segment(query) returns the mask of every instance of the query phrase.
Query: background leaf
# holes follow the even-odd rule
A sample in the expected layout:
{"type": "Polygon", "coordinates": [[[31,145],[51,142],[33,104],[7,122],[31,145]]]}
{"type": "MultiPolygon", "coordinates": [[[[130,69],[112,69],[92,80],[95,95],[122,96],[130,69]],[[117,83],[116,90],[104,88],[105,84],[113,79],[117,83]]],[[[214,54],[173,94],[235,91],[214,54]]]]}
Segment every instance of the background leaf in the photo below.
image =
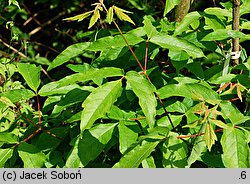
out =
{"type": "Polygon", "coordinates": [[[17,65],[18,71],[23,77],[27,84],[32,90],[37,91],[38,88],[40,84],[40,74],[41,66],[37,67],[36,66],[36,65],[28,63],[18,63],[17,65]]]}

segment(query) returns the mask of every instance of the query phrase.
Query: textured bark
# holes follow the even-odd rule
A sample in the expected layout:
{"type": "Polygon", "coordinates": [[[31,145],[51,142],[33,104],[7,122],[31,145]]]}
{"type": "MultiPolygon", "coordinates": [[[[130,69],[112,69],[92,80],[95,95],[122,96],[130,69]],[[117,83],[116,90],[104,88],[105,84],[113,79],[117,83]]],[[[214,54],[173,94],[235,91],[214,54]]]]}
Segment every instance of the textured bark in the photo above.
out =
{"type": "MultiPolygon", "coordinates": [[[[232,29],[235,30],[239,31],[240,21],[240,0],[233,0],[233,20],[232,29]]],[[[233,51],[236,52],[240,50],[239,39],[240,38],[235,38],[233,41],[233,51]]],[[[239,59],[235,59],[234,62],[235,64],[239,64],[239,59]]]]}
{"type": "Polygon", "coordinates": [[[176,8],[175,11],[175,21],[179,22],[183,21],[182,20],[185,16],[186,15],[188,14],[190,8],[191,2],[191,0],[180,0],[180,2],[176,8]]]}

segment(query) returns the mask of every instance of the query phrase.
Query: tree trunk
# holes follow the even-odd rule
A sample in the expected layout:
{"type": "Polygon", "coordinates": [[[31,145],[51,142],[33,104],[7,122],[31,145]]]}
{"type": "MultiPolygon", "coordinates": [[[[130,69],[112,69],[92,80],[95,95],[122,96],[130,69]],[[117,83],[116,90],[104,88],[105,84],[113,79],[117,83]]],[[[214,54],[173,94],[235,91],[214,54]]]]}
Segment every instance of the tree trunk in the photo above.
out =
{"type": "Polygon", "coordinates": [[[180,0],[180,2],[176,8],[175,11],[175,21],[179,22],[183,21],[182,20],[185,16],[186,15],[188,14],[190,8],[191,2],[191,0],[180,0]]]}
{"type": "MultiPolygon", "coordinates": [[[[240,19],[240,0],[233,0],[233,20],[232,29],[235,30],[239,31],[240,19]]],[[[240,50],[239,39],[240,38],[235,38],[233,41],[233,52],[238,52],[240,50]]],[[[234,62],[235,64],[239,64],[239,59],[235,59],[234,62]]]]}

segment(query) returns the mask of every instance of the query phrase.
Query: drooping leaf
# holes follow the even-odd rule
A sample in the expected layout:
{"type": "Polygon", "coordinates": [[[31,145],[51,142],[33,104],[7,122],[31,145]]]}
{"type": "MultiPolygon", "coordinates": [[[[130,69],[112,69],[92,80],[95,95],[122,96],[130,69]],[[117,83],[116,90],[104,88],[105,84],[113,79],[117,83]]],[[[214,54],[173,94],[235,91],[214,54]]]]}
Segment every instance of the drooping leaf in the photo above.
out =
{"type": "Polygon", "coordinates": [[[194,58],[197,58],[204,57],[202,50],[193,44],[183,39],[168,35],[165,33],[161,33],[157,35],[152,37],[149,41],[160,46],[167,49],[177,51],[184,51],[194,58]]]}
{"type": "Polygon", "coordinates": [[[207,122],[206,125],[205,133],[204,135],[205,141],[209,151],[211,151],[211,149],[213,145],[217,139],[217,137],[215,133],[213,128],[209,122],[207,122]]]}
{"type": "Polygon", "coordinates": [[[129,129],[129,124],[131,125],[135,124],[132,122],[128,122],[120,121],[118,126],[119,134],[119,149],[122,154],[124,154],[124,153],[131,145],[135,143],[138,137],[138,133],[137,133],[130,128],[129,129]]]}
{"type": "Polygon", "coordinates": [[[139,105],[141,106],[142,110],[146,117],[147,122],[150,128],[154,127],[155,122],[156,108],[157,102],[154,94],[155,90],[155,87],[151,84],[144,78],[141,75],[134,71],[131,71],[126,74],[126,78],[133,91],[139,99],[139,105]]]}
{"type": "Polygon", "coordinates": [[[220,106],[222,115],[225,120],[230,120],[230,121],[233,125],[237,125],[243,123],[248,120],[250,119],[250,116],[244,116],[233,104],[229,102],[224,101],[218,105],[220,106]]]}
{"type": "Polygon", "coordinates": [[[135,24],[130,17],[126,14],[124,13],[131,13],[131,12],[124,10],[115,6],[113,6],[115,12],[118,18],[123,21],[123,20],[131,23],[134,25],[135,25],[135,24]]]}
{"type": "Polygon", "coordinates": [[[189,13],[183,18],[183,19],[180,23],[175,30],[174,35],[180,35],[182,32],[187,30],[192,23],[193,22],[197,20],[200,20],[198,19],[202,16],[196,11],[189,13]]]}
{"type": "Polygon", "coordinates": [[[161,141],[157,140],[152,140],[148,139],[150,140],[143,140],[141,144],[139,144],[126,154],[121,158],[119,162],[114,165],[113,168],[136,168],[140,165],[143,160],[147,158],[159,143],[161,141]]]}
{"type": "MultiPolygon", "coordinates": [[[[198,136],[197,138],[196,136],[194,143],[190,156],[189,156],[187,161],[188,163],[188,167],[187,165],[188,169],[195,161],[199,159],[203,152],[205,152],[207,149],[205,141],[203,136],[198,136]]],[[[201,128],[200,133],[203,133],[205,131],[205,127],[206,127],[204,123],[201,128]]]]}
{"type": "Polygon", "coordinates": [[[27,100],[33,97],[34,97],[35,93],[30,90],[26,89],[15,89],[13,90],[9,90],[5,92],[1,93],[0,94],[1,97],[6,97],[11,100],[11,102],[15,103],[23,100],[27,100]]]}
{"type": "Polygon", "coordinates": [[[6,149],[0,149],[0,168],[3,168],[7,160],[11,158],[13,153],[13,149],[12,148],[8,148],[6,149]]]}
{"type": "Polygon", "coordinates": [[[118,81],[109,82],[95,89],[86,99],[83,103],[82,106],[85,108],[82,112],[80,128],[82,132],[86,129],[87,129],[91,128],[96,119],[103,117],[102,116],[109,111],[113,104],[121,94],[122,86],[121,80],[116,80],[118,81]]]}
{"type": "Polygon", "coordinates": [[[22,75],[24,79],[27,83],[27,84],[32,90],[37,91],[38,88],[40,84],[40,74],[41,66],[37,67],[35,66],[37,65],[26,63],[18,63],[17,66],[18,72],[22,75]]]}
{"type": "Polygon", "coordinates": [[[114,13],[113,7],[110,7],[108,10],[106,20],[107,18],[108,23],[111,24],[113,20],[113,13],[114,15],[113,11],[114,13]]]}
{"type": "Polygon", "coordinates": [[[163,159],[162,161],[163,167],[168,168],[185,168],[187,165],[187,154],[188,152],[186,144],[181,140],[179,139],[177,139],[178,134],[170,132],[170,134],[168,138],[163,144],[161,148],[162,153],[163,155],[163,159]]]}
{"type": "Polygon", "coordinates": [[[94,127],[89,130],[84,131],[79,137],[77,137],[73,144],[73,147],[70,152],[66,162],[66,167],[69,168],[75,168],[82,167],[86,166],[89,162],[95,159],[102,151],[110,140],[112,136],[115,126],[117,126],[117,123],[114,123],[110,124],[100,124],[94,127]]]}
{"type": "Polygon", "coordinates": [[[179,4],[180,0],[166,0],[164,12],[163,16],[164,16],[172,10],[175,6],[179,4]]]}
{"type": "Polygon", "coordinates": [[[52,70],[52,69],[57,67],[67,62],[74,57],[75,57],[84,52],[84,50],[91,44],[88,42],[84,42],[80,43],[77,43],[69,46],[56,57],[49,66],[47,70],[52,70]]]}
{"type": "Polygon", "coordinates": [[[243,33],[239,31],[223,29],[217,29],[212,32],[208,34],[203,38],[202,37],[202,41],[207,41],[222,40],[230,38],[246,38],[246,35],[243,33]]]}
{"type": "Polygon", "coordinates": [[[78,148],[79,144],[80,136],[75,140],[73,147],[69,152],[69,154],[66,161],[65,167],[68,168],[77,168],[82,167],[82,165],[80,159],[78,155],[78,148]]]}
{"type": "Polygon", "coordinates": [[[186,84],[180,83],[178,84],[170,84],[163,87],[158,90],[158,93],[159,95],[162,99],[171,97],[172,96],[180,96],[184,97],[191,98],[194,100],[205,101],[209,102],[207,103],[215,104],[220,101],[219,96],[216,92],[211,89],[208,88],[203,85],[199,84],[186,84]]]}
{"type": "Polygon", "coordinates": [[[249,147],[247,141],[246,142],[247,139],[243,131],[239,129],[233,128],[235,127],[230,127],[229,129],[225,129],[222,136],[221,141],[223,152],[222,159],[224,164],[226,168],[248,168],[250,167],[249,162],[249,147]]]}
{"type": "Polygon", "coordinates": [[[44,166],[46,159],[46,157],[44,153],[43,153],[36,147],[34,145],[23,142],[18,147],[18,151],[19,155],[21,158],[24,164],[24,168],[40,168],[44,166]]]}
{"type": "Polygon", "coordinates": [[[89,30],[98,20],[99,18],[100,20],[100,14],[99,9],[96,9],[93,14],[90,20],[88,28],[89,30]]]}
{"type": "Polygon", "coordinates": [[[64,20],[68,20],[73,21],[77,20],[78,22],[83,20],[89,16],[93,13],[93,11],[89,11],[84,13],[83,13],[75,16],[63,19],[64,20]]]}
{"type": "Polygon", "coordinates": [[[89,130],[84,131],[81,138],[80,138],[78,146],[78,155],[80,159],[82,165],[85,166],[91,161],[95,159],[103,150],[112,137],[112,136],[115,126],[117,126],[117,123],[112,123],[108,124],[100,124],[94,127],[89,130]]]}

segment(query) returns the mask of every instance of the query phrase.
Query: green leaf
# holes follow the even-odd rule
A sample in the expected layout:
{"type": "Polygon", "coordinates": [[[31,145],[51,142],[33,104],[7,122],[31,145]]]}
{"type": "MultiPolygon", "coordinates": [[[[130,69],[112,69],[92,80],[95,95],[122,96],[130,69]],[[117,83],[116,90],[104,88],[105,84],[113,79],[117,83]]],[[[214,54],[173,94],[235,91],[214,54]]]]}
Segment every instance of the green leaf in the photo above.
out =
{"type": "Polygon", "coordinates": [[[180,23],[175,30],[174,35],[179,35],[184,31],[186,31],[193,22],[199,20],[199,19],[201,16],[197,11],[193,11],[195,12],[188,13],[183,19],[180,23]]]}
{"type": "Polygon", "coordinates": [[[47,70],[49,71],[50,70],[63,64],[67,62],[74,57],[75,57],[84,52],[84,50],[91,44],[88,42],[81,42],[83,43],[79,43],[71,45],[68,47],[57,56],[52,62],[49,66],[47,70]]]}
{"type": "Polygon", "coordinates": [[[53,128],[47,131],[56,136],[53,136],[47,133],[42,133],[37,140],[35,146],[39,149],[45,151],[51,151],[51,150],[56,148],[62,141],[66,136],[68,132],[69,128],[65,127],[56,127],[58,128],[53,128]]]}
{"type": "Polygon", "coordinates": [[[164,12],[163,16],[164,16],[172,10],[175,6],[179,4],[180,0],[166,0],[164,12]]]}
{"type": "Polygon", "coordinates": [[[135,143],[138,137],[138,133],[137,133],[132,129],[129,127],[135,125],[134,122],[128,122],[120,121],[118,126],[119,134],[119,149],[122,154],[124,154],[131,145],[135,143]]]}
{"type": "Polygon", "coordinates": [[[250,30],[250,21],[249,21],[242,23],[241,28],[242,29],[250,30]]]}
{"type": "Polygon", "coordinates": [[[5,149],[0,149],[0,168],[4,168],[4,166],[7,160],[11,158],[13,153],[13,149],[9,148],[5,149]]]}
{"type": "MultiPolygon", "coordinates": [[[[188,163],[188,167],[187,165],[188,169],[191,165],[192,164],[198,159],[199,159],[203,152],[205,152],[207,148],[206,145],[205,141],[203,136],[198,136],[195,140],[190,156],[189,156],[187,161],[188,163]]],[[[200,133],[203,133],[205,129],[205,124],[203,124],[201,128],[200,133]]]]}
{"type": "Polygon", "coordinates": [[[27,84],[32,90],[37,91],[38,88],[40,84],[40,74],[41,66],[37,67],[35,66],[37,65],[26,63],[18,63],[17,66],[18,72],[22,75],[24,79],[27,83],[27,84]]]}
{"type": "Polygon", "coordinates": [[[78,88],[79,90],[80,86],[76,84],[75,84],[63,86],[60,85],[60,82],[56,81],[58,82],[52,82],[45,85],[40,89],[38,94],[41,96],[47,96],[56,95],[60,95],[67,94],[68,92],[78,88]]]}
{"type": "Polygon", "coordinates": [[[165,139],[169,133],[170,131],[168,130],[171,130],[167,127],[161,126],[157,126],[151,129],[149,129],[149,133],[145,134],[146,135],[141,135],[139,138],[139,140],[149,139],[160,140],[165,139]]]}
{"type": "Polygon", "coordinates": [[[108,23],[111,24],[113,20],[113,13],[114,15],[113,10],[114,12],[113,7],[110,7],[108,10],[106,20],[107,18],[108,23]]]}
{"type": "Polygon", "coordinates": [[[213,128],[209,122],[206,123],[206,128],[204,136],[205,140],[207,146],[209,151],[211,151],[211,148],[213,144],[214,144],[217,139],[217,137],[215,133],[213,128]]]}
{"type": "Polygon", "coordinates": [[[217,30],[213,30],[215,31],[208,34],[204,37],[203,36],[202,41],[207,41],[222,40],[230,38],[246,38],[246,35],[243,33],[239,31],[223,29],[215,29],[217,30]]]}
{"type": "Polygon", "coordinates": [[[89,11],[84,13],[83,13],[75,16],[63,19],[64,20],[69,20],[73,21],[77,20],[78,22],[81,21],[89,16],[93,13],[93,11],[89,11]]]}
{"type": "Polygon", "coordinates": [[[118,18],[122,21],[124,20],[125,21],[132,23],[134,26],[135,24],[130,17],[126,14],[124,13],[131,13],[131,12],[124,10],[115,6],[113,6],[115,12],[118,18]]]}
{"type": "Polygon", "coordinates": [[[116,80],[118,81],[109,82],[95,89],[86,99],[83,103],[82,105],[84,109],[82,112],[80,128],[82,133],[85,129],[87,129],[91,128],[93,124],[97,119],[102,117],[109,111],[113,104],[117,99],[120,95],[122,90],[122,81],[120,80],[116,80]]]}
{"type": "Polygon", "coordinates": [[[74,145],[67,159],[66,163],[66,167],[68,168],[72,168],[85,167],[88,163],[96,158],[103,150],[112,137],[114,129],[117,125],[117,123],[108,124],[100,124],[94,127],[89,130],[84,131],[82,135],[77,138],[74,143],[74,145]]]}
{"type": "Polygon", "coordinates": [[[89,30],[98,20],[99,18],[100,20],[100,14],[99,9],[96,9],[93,14],[90,20],[88,28],[89,30]]]}
{"type": "Polygon", "coordinates": [[[89,162],[93,160],[101,153],[112,137],[114,129],[117,125],[117,123],[112,123],[108,124],[100,124],[94,127],[89,130],[84,131],[83,135],[82,136],[79,141],[78,150],[78,154],[81,162],[83,166],[86,166],[89,162]]]}
{"type": "Polygon", "coordinates": [[[142,167],[145,168],[156,168],[155,161],[154,163],[154,158],[151,156],[149,156],[149,157],[143,160],[142,163],[142,167]]]}
{"type": "Polygon", "coordinates": [[[80,159],[78,155],[78,149],[80,137],[80,135],[75,141],[73,148],[71,149],[67,158],[65,166],[67,168],[77,168],[82,167],[82,165],[80,159]]]}
{"type": "Polygon", "coordinates": [[[228,125],[223,122],[219,120],[213,119],[209,119],[209,121],[213,123],[217,126],[221,128],[225,129],[229,128],[228,125]]]}
{"type": "Polygon", "coordinates": [[[86,91],[81,89],[76,88],[66,94],[66,96],[61,99],[60,102],[55,105],[53,110],[51,114],[52,117],[55,117],[61,114],[61,112],[67,108],[67,107],[71,106],[80,102],[83,102],[90,93],[90,91],[86,91]]]}
{"type": "Polygon", "coordinates": [[[0,143],[4,143],[13,144],[18,143],[18,137],[15,135],[11,133],[5,132],[0,132],[0,143]]]}
{"type": "Polygon", "coordinates": [[[173,133],[171,132],[168,138],[163,144],[161,148],[162,153],[163,155],[163,159],[162,161],[163,167],[168,168],[185,168],[186,165],[187,167],[187,158],[188,150],[186,144],[182,140],[175,138],[179,135],[177,133],[173,133]]]}
{"type": "Polygon", "coordinates": [[[6,107],[15,107],[15,106],[11,101],[11,100],[6,97],[2,96],[0,98],[0,102],[6,105],[6,107]]]}
{"type": "Polygon", "coordinates": [[[34,97],[35,93],[30,90],[26,89],[15,89],[13,90],[9,90],[5,92],[1,93],[0,94],[1,97],[6,97],[11,100],[11,102],[15,103],[18,102],[19,102],[23,100],[27,100],[33,97],[34,97]]]}
{"type": "Polygon", "coordinates": [[[218,16],[219,17],[227,17],[232,18],[232,12],[226,9],[218,8],[219,7],[215,7],[211,8],[208,8],[204,10],[205,13],[218,16]]]}
{"type": "Polygon", "coordinates": [[[149,16],[145,16],[144,18],[143,25],[144,23],[144,27],[143,27],[147,34],[148,39],[149,39],[153,36],[158,34],[158,31],[155,29],[157,28],[152,25],[152,20],[153,18],[149,16]]]}
{"type": "Polygon", "coordinates": [[[225,27],[224,23],[216,16],[215,15],[211,15],[207,14],[204,18],[205,18],[205,24],[210,28],[214,30],[220,29],[224,29],[225,27]]]}
{"type": "Polygon", "coordinates": [[[41,152],[38,148],[31,144],[28,144],[24,142],[18,146],[18,151],[19,155],[21,158],[24,164],[24,168],[39,168],[43,167],[46,160],[46,158],[45,154],[41,152]]]}
{"type": "Polygon", "coordinates": [[[140,165],[143,160],[147,158],[159,143],[161,141],[157,140],[152,140],[148,139],[150,140],[143,140],[141,144],[139,144],[126,154],[121,158],[119,162],[114,165],[113,168],[136,168],[140,165]]]}
{"type": "Polygon", "coordinates": [[[247,121],[248,120],[250,120],[250,116],[245,116],[230,102],[224,101],[219,104],[219,107],[220,105],[222,115],[225,120],[228,120],[228,118],[233,125],[238,125],[243,123],[247,121]]]}
{"type": "Polygon", "coordinates": [[[230,128],[223,131],[223,135],[222,136],[221,141],[223,152],[222,159],[224,164],[226,168],[248,168],[250,167],[248,158],[249,156],[249,147],[247,142],[247,138],[244,133],[244,132],[240,130],[233,127],[230,127],[230,128]]]}
{"type": "Polygon", "coordinates": [[[211,89],[208,88],[203,85],[199,84],[184,84],[180,83],[178,84],[171,84],[164,86],[158,90],[158,93],[159,95],[162,99],[167,98],[174,96],[180,96],[184,97],[191,98],[194,100],[205,101],[209,103],[214,104],[218,103],[220,101],[219,96],[216,92],[211,89]]]}
{"type": "Polygon", "coordinates": [[[155,90],[155,87],[151,84],[142,76],[136,72],[134,71],[130,71],[126,74],[126,78],[133,91],[139,99],[139,105],[141,106],[142,110],[146,117],[147,122],[150,128],[154,127],[155,122],[156,108],[157,102],[154,94],[155,90]]]}
{"type": "Polygon", "coordinates": [[[152,37],[150,40],[150,42],[154,43],[162,47],[170,50],[179,51],[184,51],[194,58],[197,58],[204,57],[202,50],[193,44],[183,39],[168,35],[165,33],[161,33],[157,35],[152,37]]]}
{"type": "MultiPolygon", "coordinates": [[[[97,69],[90,69],[86,71],[86,72],[69,75],[60,80],[55,82],[51,82],[45,85],[40,89],[39,94],[39,95],[44,96],[52,95],[65,94],[72,90],[76,88],[80,88],[81,87],[75,83],[80,82],[86,82],[95,79],[101,79],[109,77],[123,76],[123,70],[119,68],[109,67],[103,67],[105,68],[97,69]]],[[[93,90],[93,87],[89,86],[85,86],[82,90],[91,91],[93,90]]]]}

